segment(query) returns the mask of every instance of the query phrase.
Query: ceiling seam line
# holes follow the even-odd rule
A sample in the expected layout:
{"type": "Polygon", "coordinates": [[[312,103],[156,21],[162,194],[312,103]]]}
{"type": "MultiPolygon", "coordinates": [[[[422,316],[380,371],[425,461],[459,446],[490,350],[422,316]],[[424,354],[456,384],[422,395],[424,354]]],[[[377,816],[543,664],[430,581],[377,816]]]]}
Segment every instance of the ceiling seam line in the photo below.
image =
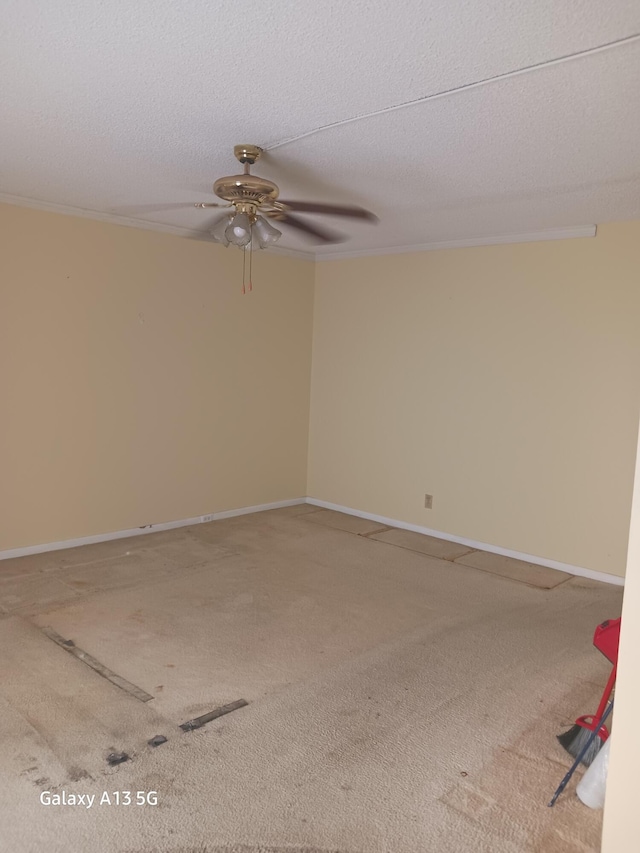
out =
{"type": "Polygon", "coordinates": [[[400,103],[319,126],[310,130],[271,144],[262,146],[264,151],[271,151],[321,132],[380,115],[414,106],[444,97],[456,94],[496,82],[573,60],[596,54],[604,51],[640,40],[640,32],[607,43],[552,59],[544,61],[469,83],[400,103]]]}

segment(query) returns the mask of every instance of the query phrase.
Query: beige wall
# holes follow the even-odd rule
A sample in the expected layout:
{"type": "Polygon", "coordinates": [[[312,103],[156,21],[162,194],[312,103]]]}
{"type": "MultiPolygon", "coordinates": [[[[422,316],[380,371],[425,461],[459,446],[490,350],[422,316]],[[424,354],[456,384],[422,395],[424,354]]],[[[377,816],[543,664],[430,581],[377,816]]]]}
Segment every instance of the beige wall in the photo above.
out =
{"type": "Polygon", "coordinates": [[[637,853],[639,848],[640,824],[640,814],[638,810],[638,780],[640,769],[640,729],[638,723],[638,710],[640,706],[640,683],[638,679],[638,650],[640,646],[640,531],[640,443],[639,439],[636,468],[623,607],[623,616],[615,697],[615,733],[612,737],[611,752],[606,792],[602,853],[637,853]]]}
{"type": "Polygon", "coordinates": [[[33,210],[0,205],[0,269],[0,550],[119,530],[304,495],[306,491],[310,355],[314,264],[264,253],[255,256],[253,294],[241,296],[241,253],[174,236],[33,210]]]}
{"type": "Polygon", "coordinates": [[[312,497],[497,546],[620,576],[624,573],[640,400],[640,222],[601,226],[596,238],[472,248],[317,263],[316,274],[308,494],[312,497]],[[434,494],[433,510],[424,509],[424,493],[434,494]]]}
{"type": "Polygon", "coordinates": [[[0,206],[3,246],[0,287],[0,550],[107,532],[305,495],[502,547],[606,572],[624,573],[640,395],[640,336],[636,331],[640,297],[640,222],[601,226],[598,238],[477,248],[317,263],[313,342],[312,419],[308,430],[314,264],[264,253],[255,256],[254,293],[240,295],[241,253],[177,237],[16,207],[0,206]],[[422,507],[426,491],[434,494],[434,509],[422,507]]]}

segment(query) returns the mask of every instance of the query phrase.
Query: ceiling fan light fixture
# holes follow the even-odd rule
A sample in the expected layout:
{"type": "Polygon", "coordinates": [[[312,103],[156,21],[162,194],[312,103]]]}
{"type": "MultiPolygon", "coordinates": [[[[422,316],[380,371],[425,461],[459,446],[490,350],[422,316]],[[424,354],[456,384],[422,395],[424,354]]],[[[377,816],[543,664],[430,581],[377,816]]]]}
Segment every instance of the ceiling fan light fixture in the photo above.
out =
{"type": "Polygon", "coordinates": [[[273,226],[262,216],[257,216],[254,227],[260,248],[264,249],[271,245],[275,244],[283,234],[278,229],[273,226]]]}
{"type": "Polygon", "coordinates": [[[228,242],[242,248],[246,246],[251,240],[251,223],[247,213],[241,212],[235,215],[225,230],[225,235],[228,242]]]}
{"type": "Polygon", "coordinates": [[[229,241],[226,235],[226,230],[229,226],[231,222],[231,217],[225,216],[218,221],[215,226],[211,229],[210,233],[214,241],[222,244],[227,248],[229,244],[229,241]]]}

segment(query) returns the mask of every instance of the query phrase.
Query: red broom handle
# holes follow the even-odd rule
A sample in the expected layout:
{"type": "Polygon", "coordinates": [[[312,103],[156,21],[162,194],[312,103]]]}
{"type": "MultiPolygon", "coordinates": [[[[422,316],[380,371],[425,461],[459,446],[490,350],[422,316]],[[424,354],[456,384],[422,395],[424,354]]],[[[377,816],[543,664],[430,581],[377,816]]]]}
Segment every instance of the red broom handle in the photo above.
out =
{"type": "Polygon", "coordinates": [[[615,683],[616,678],[617,662],[613,667],[605,688],[598,708],[594,717],[596,721],[601,719],[603,715],[615,683]]]}

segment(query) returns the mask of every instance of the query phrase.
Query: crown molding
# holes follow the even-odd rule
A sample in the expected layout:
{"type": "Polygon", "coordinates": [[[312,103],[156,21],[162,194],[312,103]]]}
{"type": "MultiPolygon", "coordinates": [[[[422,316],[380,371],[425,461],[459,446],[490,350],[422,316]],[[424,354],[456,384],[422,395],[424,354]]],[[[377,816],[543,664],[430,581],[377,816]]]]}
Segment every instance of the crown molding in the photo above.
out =
{"type": "Polygon", "coordinates": [[[519,243],[592,237],[596,237],[597,225],[592,225],[558,228],[539,231],[452,240],[393,247],[377,247],[373,249],[349,251],[327,252],[316,252],[315,261],[326,261],[397,254],[416,253],[439,250],[515,243],[519,243]]]}
{"type": "Polygon", "coordinates": [[[267,249],[265,251],[271,254],[314,262],[317,258],[317,255],[312,251],[297,250],[279,246],[271,246],[267,249]]]}
{"type": "MultiPolygon", "coordinates": [[[[584,225],[586,226],[564,227],[539,231],[442,241],[391,247],[379,247],[364,250],[317,252],[275,246],[265,250],[272,254],[304,260],[325,261],[397,254],[416,253],[436,250],[566,239],[596,237],[597,225],[584,225]]],[[[100,221],[111,224],[170,234],[186,238],[202,238],[202,231],[124,216],[118,214],[86,209],[8,194],[0,193],[0,203],[57,213],[100,221]]]]}
{"type": "MultiPolygon", "coordinates": [[[[109,223],[110,224],[169,234],[185,238],[201,238],[204,232],[192,229],[124,216],[112,213],[92,210],[66,205],[48,202],[4,193],[0,193],[0,203],[39,210],[109,223]]],[[[270,247],[266,251],[272,254],[306,260],[315,260],[315,253],[281,247],[270,247]]]]}
{"type": "Polygon", "coordinates": [[[89,219],[146,230],[152,230],[184,237],[194,237],[201,236],[202,232],[194,230],[120,215],[106,212],[92,210],[13,195],[0,193],[0,203],[12,205],[89,219]]]}

